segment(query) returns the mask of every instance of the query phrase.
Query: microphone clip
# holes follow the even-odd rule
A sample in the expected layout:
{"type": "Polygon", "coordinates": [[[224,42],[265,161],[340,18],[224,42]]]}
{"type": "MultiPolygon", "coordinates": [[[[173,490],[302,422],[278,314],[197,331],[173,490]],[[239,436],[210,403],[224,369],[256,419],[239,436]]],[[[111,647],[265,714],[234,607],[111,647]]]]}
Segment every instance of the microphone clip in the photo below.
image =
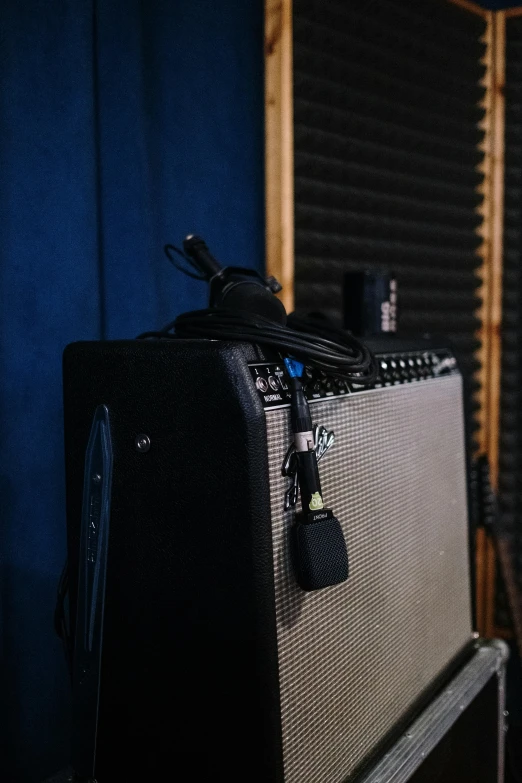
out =
{"type": "Polygon", "coordinates": [[[196,235],[188,235],[183,242],[183,249],[194,267],[209,284],[209,308],[219,309],[223,308],[255,314],[279,324],[286,324],[286,311],[281,301],[274,296],[283,289],[279,282],[272,276],[265,278],[253,269],[233,266],[223,267],[210,252],[204,240],[196,235]]]}

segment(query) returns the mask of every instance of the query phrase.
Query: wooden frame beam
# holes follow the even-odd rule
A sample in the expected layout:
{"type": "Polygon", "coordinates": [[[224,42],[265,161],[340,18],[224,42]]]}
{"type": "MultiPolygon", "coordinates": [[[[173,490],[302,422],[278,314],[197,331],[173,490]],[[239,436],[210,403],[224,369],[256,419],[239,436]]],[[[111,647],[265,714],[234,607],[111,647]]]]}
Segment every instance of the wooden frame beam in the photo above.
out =
{"type": "MultiPolygon", "coordinates": [[[[488,12],[487,19],[485,67],[486,71],[484,86],[486,87],[484,129],[485,135],[482,147],[484,154],[484,181],[482,189],[484,199],[479,211],[484,218],[480,231],[483,241],[479,251],[482,261],[480,270],[481,286],[479,292],[482,302],[478,313],[481,323],[478,334],[481,344],[478,355],[481,365],[479,376],[481,386],[479,394],[479,451],[488,456],[493,487],[498,488],[500,395],[502,297],[504,184],[505,66],[505,12],[488,12]]],[[[480,529],[477,536],[477,620],[479,633],[489,637],[495,634],[494,610],[495,606],[495,554],[493,541],[480,529]]]]}
{"type": "Polygon", "coordinates": [[[507,19],[522,16],[522,6],[511,8],[506,10],[502,12],[504,15],[505,19],[507,19]]]}
{"type": "Polygon", "coordinates": [[[468,11],[477,15],[486,17],[493,12],[488,11],[478,4],[469,0],[448,0],[452,3],[459,6],[468,11]]]}
{"type": "Polygon", "coordinates": [[[294,306],[294,193],[293,126],[292,0],[265,0],[265,197],[266,263],[267,273],[276,277],[283,286],[281,298],[288,312],[292,311],[294,306]]]}
{"type": "Polygon", "coordinates": [[[493,94],[492,174],[492,187],[490,209],[491,233],[490,274],[490,318],[489,322],[490,338],[489,388],[488,411],[489,422],[488,451],[493,488],[498,489],[500,401],[501,350],[502,300],[504,199],[505,104],[505,73],[506,21],[504,12],[496,12],[493,17],[493,44],[494,50],[492,86],[493,94]]]}

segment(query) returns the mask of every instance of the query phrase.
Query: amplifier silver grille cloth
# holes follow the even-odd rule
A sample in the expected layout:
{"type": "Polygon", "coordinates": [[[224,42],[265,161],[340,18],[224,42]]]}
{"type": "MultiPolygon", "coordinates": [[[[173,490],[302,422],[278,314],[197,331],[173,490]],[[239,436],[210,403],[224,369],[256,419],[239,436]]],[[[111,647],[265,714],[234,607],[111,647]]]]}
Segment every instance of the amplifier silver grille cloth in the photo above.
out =
{"type": "Polygon", "coordinates": [[[346,780],[470,639],[471,629],[464,444],[461,377],[453,376],[317,402],[311,406],[313,422],[335,432],[335,444],[319,464],[325,505],[333,509],[344,529],[350,562],[350,577],[345,584],[314,593],[301,592],[292,577],[286,534],[294,516],[282,510],[288,480],[281,475],[281,466],[291,438],[288,409],[266,410],[269,452],[270,477],[285,778],[288,783],[335,783],[346,780]]]}

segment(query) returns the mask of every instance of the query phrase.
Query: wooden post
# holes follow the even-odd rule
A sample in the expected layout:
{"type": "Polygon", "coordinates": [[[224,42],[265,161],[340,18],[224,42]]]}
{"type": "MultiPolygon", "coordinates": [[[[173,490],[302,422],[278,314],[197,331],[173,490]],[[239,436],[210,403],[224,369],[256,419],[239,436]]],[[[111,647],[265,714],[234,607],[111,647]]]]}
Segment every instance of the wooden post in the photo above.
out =
{"type": "MultiPolygon", "coordinates": [[[[479,451],[488,455],[493,487],[498,488],[501,351],[503,222],[504,166],[504,142],[505,30],[505,12],[487,12],[486,50],[485,63],[486,67],[485,84],[486,89],[484,128],[485,136],[482,148],[484,153],[484,180],[482,189],[484,200],[479,210],[483,217],[483,224],[480,230],[483,241],[478,251],[482,261],[479,273],[481,280],[479,295],[482,301],[479,313],[481,324],[478,335],[481,342],[479,357],[481,364],[479,375],[481,386],[479,394],[479,451]]],[[[493,543],[481,529],[477,536],[477,612],[478,630],[482,635],[491,636],[495,633],[494,613],[495,601],[495,557],[493,543]]]]}
{"type": "Polygon", "coordinates": [[[491,304],[489,329],[491,342],[490,355],[489,428],[488,451],[493,487],[498,489],[499,451],[499,424],[500,402],[501,359],[502,289],[503,253],[504,190],[505,106],[505,42],[506,38],[505,17],[504,12],[496,12],[493,19],[494,59],[493,86],[493,113],[492,164],[493,169],[491,203],[491,255],[490,266],[491,304]]]}
{"type": "MultiPolygon", "coordinates": [[[[492,484],[496,491],[498,487],[501,365],[502,282],[503,262],[504,178],[505,104],[505,12],[498,12],[493,15],[493,66],[492,83],[493,123],[491,156],[492,174],[489,214],[491,226],[491,236],[489,266],[489,294],[490,302],[489,319],[486,327],[489,332],[489,354],[486,415],[488,421],[486,451],[489,459],[492,484]]],[[[486,545],[486,600],[484,622],[484,632],[486,636],[495,636],[495,576],[496,566],[493,542],[488,538],[486,545]]]]}
{"type": "Polygon", "coordinates": [[[266,263],[267,273],[276,277],[283,286],[281,297],[288,313],[294,308],[294,174],[293,151],[293,76],[292,53],[292,0],[265,0],[265,177],[266,231],[266,263]]]}

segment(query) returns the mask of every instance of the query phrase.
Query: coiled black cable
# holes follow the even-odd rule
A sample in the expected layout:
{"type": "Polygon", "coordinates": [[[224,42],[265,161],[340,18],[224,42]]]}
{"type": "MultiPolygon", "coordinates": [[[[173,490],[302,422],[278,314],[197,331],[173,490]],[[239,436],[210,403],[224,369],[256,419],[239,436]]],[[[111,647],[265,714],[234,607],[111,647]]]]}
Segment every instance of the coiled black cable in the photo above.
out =
{"type": "Polygon", "coordinates": [[[289,316],[287,325],[278,324],[259,315],[243,311],[221,308],[211,308],[183,313],[161,331],[144,333],[138,338],[203,338],[247,342],[268,347],[299,360],[307,366],[347,381],[353,381],[362,385],[370,385],[377,379],[377,365],[373,356],[367,347],[351,334],[317,318],[303,318],[293,314],[289,316]]]}
{"type": "Polygon", "coordinates": [[[273,278],[265,279],[250,270],[233,267],[224,267],[213,257],[201,236],[189,235],[183,242],[184,251],[170,244],[164,247],[168,260],[180,271],[190,276],[209,281],[211,289],[210,300],[213,307],[182,314],[160,331],[144,332],[137,339],[157,338],[161,339],[190,338],[226,340],[250,343],[276,350],[287,358],[297,359],[307,366],[346,381],[353,381],[361,385],[370,385],[377,379],[377,365],[369,349],[350,333],[334,326],[322,317],[312,316],[305,318],[292,314],[288,316],[273,294],[282,288],[273,278]],[[185,260],[186,265],[182,266],[173,255],[173,251],[185,260]],[[267,306],[269,299],[280,307],[267,306]]]}

